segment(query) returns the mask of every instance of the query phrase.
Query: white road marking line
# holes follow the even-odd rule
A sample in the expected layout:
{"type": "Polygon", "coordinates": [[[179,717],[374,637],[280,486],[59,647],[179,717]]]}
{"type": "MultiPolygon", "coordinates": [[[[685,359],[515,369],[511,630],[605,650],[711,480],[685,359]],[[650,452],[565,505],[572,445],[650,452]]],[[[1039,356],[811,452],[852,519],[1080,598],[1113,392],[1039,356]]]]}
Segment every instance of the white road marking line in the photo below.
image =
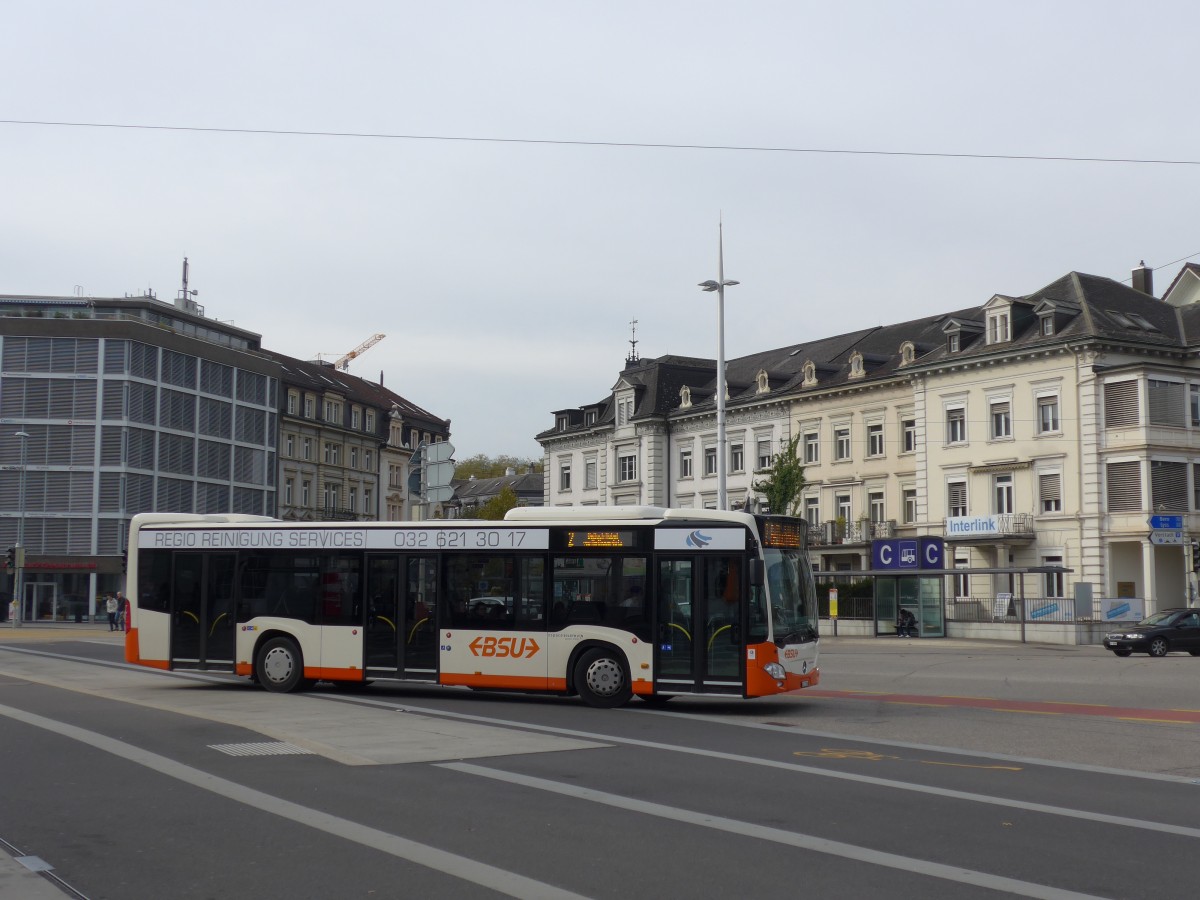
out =
{"type": "Polygon", "coordinates": [[[548,900],[583,900],[583,896],[536,880],[455,854],[422,844],[315,809],[309,808],[225,779],[104,735],[1,704],[0,715],[67,737],[196,787],[259,810],[263,810],[306,826],[517,898],[544,898],[548,900]]]}
{"type": "Polygon", "coordinates": [[[583,800],[686,824],[703,827],[866,863],[902,870],[907,875],[918,874],[1041,900],[1100,899],[1094,896],[963,868],[926,861],[814,836],[683,809],[533,777],[462,763],[443,763],[439,767],[583,800]]]}

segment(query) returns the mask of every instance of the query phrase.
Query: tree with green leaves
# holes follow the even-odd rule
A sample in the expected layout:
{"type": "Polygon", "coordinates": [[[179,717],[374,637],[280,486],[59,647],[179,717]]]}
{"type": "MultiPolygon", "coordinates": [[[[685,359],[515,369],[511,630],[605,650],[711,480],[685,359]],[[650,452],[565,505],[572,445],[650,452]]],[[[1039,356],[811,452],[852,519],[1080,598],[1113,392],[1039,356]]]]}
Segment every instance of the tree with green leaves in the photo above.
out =
{"type": "Polygon", "coordinates": [[[786,447],[777,454],[765,477],[752,483],[753,490],[764,495],[771,514],[799,515],[800,496],[806,483],[803,464],[798,455],[798,447],[801,437],[798,435],[788,441],[786,447]]]}
{"type": "Polygon", "coordinates": [[[506,484],[497,495],[481,505],[476,509],[464,514],[464,518],[474,518],[486,520],[502,520],[507,511],[518,506],[518,499],[513,489],[506,484]]]}
{"type": "Polygon", "coordinates": [[[480,479],[504,476],[508,468],[512,468],[519,473],[523,471],[536,472],[541,470],[541,460],[525,459],[503,454],[493,457],[480,453],[461,461],[456,461],[454,476],[455,480],[467,480],[473,476],[480,479]]]}

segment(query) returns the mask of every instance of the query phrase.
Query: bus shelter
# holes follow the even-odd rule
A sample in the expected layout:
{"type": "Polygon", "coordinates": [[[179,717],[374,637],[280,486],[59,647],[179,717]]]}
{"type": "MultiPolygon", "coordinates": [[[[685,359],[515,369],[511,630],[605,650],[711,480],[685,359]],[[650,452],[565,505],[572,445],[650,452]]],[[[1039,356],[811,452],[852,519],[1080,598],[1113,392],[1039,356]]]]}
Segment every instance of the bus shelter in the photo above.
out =
{"type": "MultiPolygon", "coordinates": [[[[974,575],[1014,575],[1016,591],[1013,599],[1022,611],[1026,608],[1024,576],[1054,573],[1073,573],[1073,569],[1057,566],[1030,566],[1025,567],[996,567],[923,569],[903,572],[894,568],[880,569],[827,571],[814,572],[814,577],[821,581],[842,579],[853,580],[869,578],[873,581],[872,617],[874,636],[896,636],[903,611],[910,612],[915,620],[916,638],[945,637],[945,588],[947,576],[974,575]]],[[[1021,641],[1026,641],[1026,616],[1021,615],[1021,641]]],[[[832,607],[830,612],[837,635],[837,617],[832,607]]]]}

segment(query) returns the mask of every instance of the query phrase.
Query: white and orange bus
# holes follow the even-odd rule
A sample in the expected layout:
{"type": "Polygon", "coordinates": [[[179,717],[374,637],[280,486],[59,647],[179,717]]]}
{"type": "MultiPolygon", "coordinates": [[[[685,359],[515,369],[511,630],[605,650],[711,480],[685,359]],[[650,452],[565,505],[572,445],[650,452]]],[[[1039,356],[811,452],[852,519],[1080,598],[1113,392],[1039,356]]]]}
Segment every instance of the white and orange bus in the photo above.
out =
{"type": "Polygon", "coordinates": [[[394,523],[298,523],[241,515],[140,514],[133,518],[129,546],[127,661],[163,669],[237,673],[274,692],[292,691],[322,680],[345,683],[398,680],[489,689],[576,694],[595,707],[616,707],[635,695],[651,701],[678,695],[767,696],[818,684],[818,614],[803,520],[735,512],[647,507],[531,508],[512,510],[504,521],[458,520],[394,523]]]}

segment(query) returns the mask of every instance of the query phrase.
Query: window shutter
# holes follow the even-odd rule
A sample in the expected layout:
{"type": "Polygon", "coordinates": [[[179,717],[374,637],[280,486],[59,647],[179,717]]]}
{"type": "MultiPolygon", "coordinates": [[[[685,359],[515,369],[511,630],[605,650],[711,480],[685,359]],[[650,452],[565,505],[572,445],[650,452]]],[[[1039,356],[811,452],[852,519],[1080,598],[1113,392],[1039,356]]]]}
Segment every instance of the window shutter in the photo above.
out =
{"type": "Polygon", "coordinates": [[[1137,460],[1108,464],[1106,469],[1107,479],[1107,507],[1110,512],[1138,511],[1142,508],[1140,472],[1140,464],[1137,460]]]}
{"type": "Polygon", "coordinates": [[[1188,508],[1187,475],[1187,463],[1181,462],[1151,461],[1151,482],[1152,506],[1155,510],[1162,509],[1187,512],[1188,508]]]}
{"type": "Polygon", "coordinates": [[[1047,508],[1047,503],[1051,502],[1056,505],[1051,508],[1057,509],[1061,508],[1061,474],[1057,473],[1039,474],[1039,493],[1043,509],[1047,508]]]}
{"type": "Polygon", "coordinates": [[[1184,413],[1185,399],[1184,385],[1182,383],[1148,380],[1149,423],[1155,425],[1162,425],[1183,427],[1185,423],[1184,413]]]}
{"type": "Polygon", "coordinates": [[[1138,385],[1136,381],[1125,381],[1105,384],[1105,428],[1116,428],[1137,426],[1140,421],[1138,410],[1138,385]]]}

